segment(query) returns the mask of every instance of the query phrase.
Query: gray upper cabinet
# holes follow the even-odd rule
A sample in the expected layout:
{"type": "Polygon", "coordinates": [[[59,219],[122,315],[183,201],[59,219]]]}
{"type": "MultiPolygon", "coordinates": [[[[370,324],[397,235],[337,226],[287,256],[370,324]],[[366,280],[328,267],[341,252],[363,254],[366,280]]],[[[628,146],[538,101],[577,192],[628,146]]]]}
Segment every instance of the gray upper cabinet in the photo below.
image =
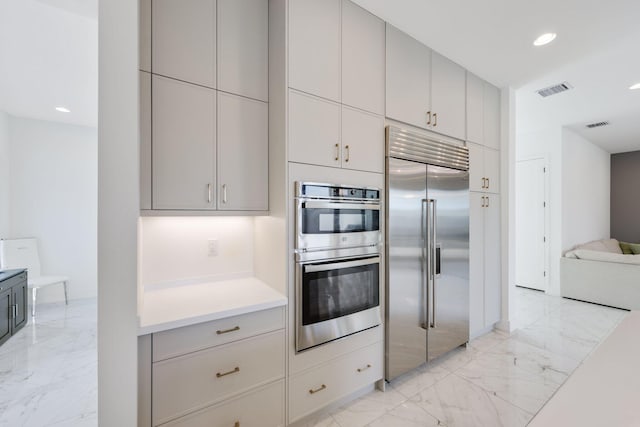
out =
{"type": "Polygon", "coordinates": [[[465,129],[466,109],[466,73],[465,69],[434,51],[432,55],[431,86],[431,130],[460,139],[465,139],[466,133],[465,129]]]}
{"type": "Polygon", "coordinates": [[[152,0],[152,73],[161,75],[213,88],[216,88],[216,0],[152,0]]]}
{"type": "Polygon", "coordinates": [[[152,193],[153,209],[183,210],[200,209],[215,209],[215,145],[216,91],[200,86],[158,76],[152,76],[152,130],[153,134],[152,147],[152,193]]]}
{"type": "Polygon", "coordinates": [[[384,99],[385,73],[385,22],[348,0],[343,0],[342,5],[342,103],[354,107],[378,114],[384,115],[385,103],[384,99]]]}
{"type": "Polygon", "coordinates": [[[151,159],[152,147],[151,134],[152,130],[151,117],[151,74],[140,70],[139,90],[140,94],[139,102],[140,104],[140,130],[139,134],[140,142],[140,209],[152,209],[151,183],[152,175],[151,159]]]}
{"type": "Polygon", "coordinates": [[[140,0],[139,3],[139,69],[144,71],[151,72],[151,0],[140,0]]]}
{"type": "Polygon", "coordinates": [[[497,87],[485,82],[484,85],[484,93],[483,108],[484,112],[483,117],[483,131],[484,145],[496,149],[500,149],[500,91],[497,87]]]}
{"type": "Polygon", "coordinates": [[[467,140],[475,143],[482,144],[484,140],[484,125],[483,108],[484,99],[483,95],[484,87],[484,81],[478,77],[471,73],[467,73],[467,106],[466,110],[467,132],[467,140]]]}
{"type": "Polygon", "coordinates": [[[419,42],[391,25],[386,24],[386,116],[399,121],[423,128],[429,128],[430,122],[428,113],[430,112],[431,50],[419,42]]]}
{"type": "Polygon", "coordinates": [[[268,104],[263,102],[225,93],[219,91],[217,112],[218,151],[218,209],[223,210],[233,210],[240,211],[245,210],[264,211],[268,210],[268,135],[268,104]]]}
{"type": "Polygon", "coordinates": [[[217,88],[222,91],[264,101],[268,101],[268,0],[218,0],[217,19],[217,88]]]}
{"type": "Polygon", "coordinates": [[[296,89],[341,103],[341,0],[295,0],[289,2],[289,86],[296,89]]]}

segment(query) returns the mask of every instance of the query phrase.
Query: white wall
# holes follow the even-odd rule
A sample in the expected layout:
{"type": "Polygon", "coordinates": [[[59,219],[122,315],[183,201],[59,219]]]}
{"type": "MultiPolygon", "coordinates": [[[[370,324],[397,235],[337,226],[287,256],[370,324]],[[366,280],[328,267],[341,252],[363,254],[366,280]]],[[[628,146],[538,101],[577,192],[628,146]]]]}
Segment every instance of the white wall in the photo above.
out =
{"type": "MultiPolygon", "coordinates": [[[[553,128],[542,131],[534,132],[516,133],[516,160],[523,160],[537,158],[543,158],[547,160],[548,169],[549,195],[548,193],[549,225],[547,223],[549,252],[549,294],[560,295],[560,258],[562,254],[562,211],[563,207],[562,190],[562,174],[563,164],[562,133],[560,128],[553,128]]],[[[518,194],[519,189],[515,188],[518,194]]]]}
{"type": "Polygon", "coordinates": [[[562,155],[563,161],[562,178],[563,208],[562,213],[562,250],[567,251],[577,244],[610,237],[610,154],[573,131],[568,129],[562,129],[562,155]]]}
{"type": "Polygon", "coordinates": [[[250,217],[146,217],[141,219],[139,262],[140,284],[148,288],[158,285],[187,280],[220,279],[242,275],[249,275],[253,274],[254,252],[254,219],[250,217]],[[218,240],[218,256],[208,256],[208,239],[218,240]]]}
{"type": "MultiPolygon", "coordinates": [[[[96,297],[97,291],[97,130],[93,128],[13,117],[9,121],[10,156],[12,165],[10,185],[11,238],[36,237],[39,242],[39,253],[43,274],[69,275],[69,299],[96,297]]],[[[60,287],[43,288],[38,294],[39,302],[64,300],[60,287]]]]}
{"type": "Polygon", "coordinates": [[[10,234],[10,155],[9,132],[9,115],[0,110],[0,238],[8,238],[10,234]]]}

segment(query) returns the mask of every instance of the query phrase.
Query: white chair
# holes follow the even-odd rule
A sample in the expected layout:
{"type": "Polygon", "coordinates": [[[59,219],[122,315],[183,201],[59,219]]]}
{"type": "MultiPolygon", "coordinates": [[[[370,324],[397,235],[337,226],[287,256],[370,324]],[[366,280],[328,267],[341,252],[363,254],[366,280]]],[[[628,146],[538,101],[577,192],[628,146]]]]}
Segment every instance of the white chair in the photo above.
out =
{"type": "Polygon", "coordinates": [[[42,276],[41,273],[37,245],[37,240],[33,238],[25,239],[10,239],[0,240],[0,266],[4,269],[14,269],[23,268],[27,269],[28,275],[28,286],[32,291],[32,316],[35,316],[36,299],[37,289],[51,285],[58,284],[62,284],[64,289],[65,304],[68,304],[67,287],[68,277],[64,276],[42,276]]]}

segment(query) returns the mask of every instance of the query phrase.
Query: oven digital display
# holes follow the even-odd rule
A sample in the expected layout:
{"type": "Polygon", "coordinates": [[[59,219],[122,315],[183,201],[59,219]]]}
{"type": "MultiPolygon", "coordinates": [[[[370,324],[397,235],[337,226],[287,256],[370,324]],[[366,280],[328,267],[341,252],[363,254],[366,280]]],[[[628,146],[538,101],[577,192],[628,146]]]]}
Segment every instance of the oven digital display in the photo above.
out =
{"type": "Polygon", "coordinates": [[[312,234],[345,233],[358,232],[379,231],[379,211],[363,209],[362,210],[352,209],[303,208],[302,215],[302,230],[303,234],[312,234]]]}

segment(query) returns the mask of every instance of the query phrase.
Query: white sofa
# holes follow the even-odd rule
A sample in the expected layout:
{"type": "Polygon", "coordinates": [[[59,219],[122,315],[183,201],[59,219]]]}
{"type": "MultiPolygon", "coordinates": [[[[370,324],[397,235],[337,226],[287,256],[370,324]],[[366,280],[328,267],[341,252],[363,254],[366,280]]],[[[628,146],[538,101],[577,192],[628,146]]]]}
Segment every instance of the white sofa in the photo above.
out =
{"type": "Polygon", "coordinates": [[[563,297],[571,298],[629,310],[640,310],[640,255],[623,255],[618,241],[614,239],[606,239],[587,243],[576,247],[565,254],[561,261],[560,269],[561,277],[561,293],[563,297]]]}

